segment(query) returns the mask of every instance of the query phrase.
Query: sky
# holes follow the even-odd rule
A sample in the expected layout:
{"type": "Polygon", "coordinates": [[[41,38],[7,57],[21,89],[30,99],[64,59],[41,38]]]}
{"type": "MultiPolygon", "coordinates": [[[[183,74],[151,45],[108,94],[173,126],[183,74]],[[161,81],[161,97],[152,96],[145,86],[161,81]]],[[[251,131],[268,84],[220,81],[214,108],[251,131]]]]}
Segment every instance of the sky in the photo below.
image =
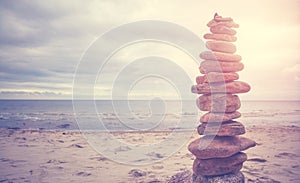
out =
{"type": "MultiPolygon", "coordinates": [[[[76,97],[83,99],[92,97],[86,96],[85,85],[93,85],[93,98],[98,99],[144,99],[160,97],[169,99],[188,98],[192,95],[189,86],[195,82],[194,78],[200,74],[198,70],[199,63],[195,62],[189,55],[174,45],[157,42],[145,41],[128,45],[119,49],[112,55],[106,65],[99,71],[100,65],[96,63],[84,65],[82,59],[95,42],[104,34],[115,29],[121,25],[144,20],[156,20],[170,22],[181,26],[201,37],[210,30],[205,24],[212,19],[215,12],[225,17],[230,16],[241,26],[237,30],[237,54],[242,56],[245,69],[239,73],[241,81],[249,83],[252,89],[249,93],[239,95],[242,100],[300,100],[299,90],[300,86],[300,0],[284,0],[246,1],[230,0],[223,2],[216,0],[205,1],[199,0],[188,1],[170,0],[159,1],[155,0],[140,1],[136,0],[104,0],[94,1],[74,0],[64,1],[54,0],[48,1],[26,0],[0,0],[0,99],[73,99],[74,87],[78,80],[75,76],[80,74],[84,75],[75,87],[76,97]]],[[[128,32],[120,33],[112,40],[105,40],[106,44],[101,48],[97,48],[95,57],[99,56],[117,40],[135,36],[136,32],[133,28],[128,32]]],[[[177,30],[164,32],[163,27],[156,26],[155,30],[162,31],[160,35],[162,39],[179,40],[177,30]]],[[[192,39],[190,45],[197,45],[197,39],[192,39]]],[[[200,49],[203,42],[199,42],[200,49]]]]}

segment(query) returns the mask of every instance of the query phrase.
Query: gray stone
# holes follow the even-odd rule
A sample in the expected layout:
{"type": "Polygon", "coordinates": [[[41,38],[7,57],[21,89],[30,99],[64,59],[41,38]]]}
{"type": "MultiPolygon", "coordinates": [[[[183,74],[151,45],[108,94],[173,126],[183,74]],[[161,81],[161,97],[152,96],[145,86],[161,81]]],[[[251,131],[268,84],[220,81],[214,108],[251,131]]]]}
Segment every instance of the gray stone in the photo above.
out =
{"type": "Polygon", "coordinates": [[[239,172],[222,175],[216,176],[198,176],[194,174],[193,175],[193,183],[244,183],[245,181],[244,175],[239,171],[239,172]]]}
{"type": "Polygon", "coordinates": [[[180,172],[172,176],[170,180],[166,181],[169,183],[244,183],[244,176],[241,172],[237,172],[223,175],[217,176],[198,176],[194,174],[192,174],[192,172],[188,170],[184,170],[186,171],[180,172]]]}

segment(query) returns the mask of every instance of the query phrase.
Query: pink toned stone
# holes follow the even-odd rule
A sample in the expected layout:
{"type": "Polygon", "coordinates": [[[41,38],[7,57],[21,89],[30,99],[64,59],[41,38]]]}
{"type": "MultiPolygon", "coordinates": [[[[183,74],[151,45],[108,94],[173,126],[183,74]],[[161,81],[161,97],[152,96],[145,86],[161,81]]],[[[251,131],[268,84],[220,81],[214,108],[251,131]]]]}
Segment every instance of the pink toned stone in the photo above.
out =
{"type": "Polygon", "coordinates": [[[207,124],[209,123],[203,123],[198,126],[197,130],[199,135],[209,135],[226,136],[230,136],[241,135],[245,133],[245,128],[243,124],[239,122],[233,121],[228,121],[226,122],[221,123],[223,124],[218,124],[214,125],[214,123],[210,123],[210,125],[207,124]]]}
{"type": "Polygon", "coordinates": [[[222,61],[226,62],[224,61],[231,62],[238,62],[242,60],[242,57],[239,55],[227,53],[212,51],[205,51],[203,52],[199,55],[201,59],[208,60],[222,61]]]}
{"type": "Polygon", "coordinates": [[[250,85],[244,82],[240,81],[232,81],[234,82],[222,83],[218,83],[214,84],[206,83],[195,85],[192,86],[191,90],[193,93],[202,94],[221,93],[233,94],[238,93],[245,93],[251,90],[250,85]]]}
{"type": "Polygon", "coordinates": [[[224,21],[226,22],[222,21],[224,22],[220,21],[222,22],[219,21],[219,22],[215,20],[211,20],[208,24],[207,22],[207,26],[210,27],[211,27],[219,25],[225,26],[231,28],[238,28],[239,26],[238,24],[232,21],[224,21]]]}
{"type": "Polygon", "coordinates": [[[234,111],[236,112],[228,113],[212,113],[210,112],[205,114],[201,116],[200,121],[201,122],[222,122],[229,121],[233,119],[236,119],[242,116],[241,115],[238,111],[234,111]]]}
{"type": "Polygon", "coordinates": [[[196,83],[199,84],[207,83],[226,82],[233,81],[239,79],[239,75],[238,74],[233,72],[229,73],[210,72],[202,76],[197,76],[196,79],[196,83]]]}
{"type": "Polygon", "coordinates": [[[207,41],[206,43],[206,47],[211,50],[214,51],[219,52],[232,53],[236,52],[236,46],[233,44],[229,42],[219,41],[207,41]]]}
{"type": "Polygon", "coordinates": [[[234,42],[238,39],[234,36],[233,36],[225,34],[214,34],[208,33],[203,36],[205,39],[218,40],[223,41],[234,42]]]}
{"type": "Polygon", "coordinates": [[[235,35],[236,33],[236,31],[235,30],[223,25],[215,25],[217,26],[210,27],[210,31],[215,34],[222,34],[235,35]]]}
{"type": "Polygon", "coordinates": [[[224,158],[229,157],[241,151],[243,151],[247,149],[256,145],[255,141],[249,139],[244,137],[239,136],[227,137],[223,137],[215,136],[212,141],[210,136],[204,136],[192,142],[188,147],[189,151],[193,154],[199,159],[221,158],[224,158]]]}

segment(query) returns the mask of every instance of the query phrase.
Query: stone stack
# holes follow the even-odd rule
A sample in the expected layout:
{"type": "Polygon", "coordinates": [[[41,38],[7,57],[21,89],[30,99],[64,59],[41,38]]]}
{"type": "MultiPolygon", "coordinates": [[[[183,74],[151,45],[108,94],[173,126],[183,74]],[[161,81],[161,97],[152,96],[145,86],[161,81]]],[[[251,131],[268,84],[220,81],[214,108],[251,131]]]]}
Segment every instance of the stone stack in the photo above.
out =
{"type": "Polygon", "coordinates": [[[200,58],[204,60],[200,66],[200,73],[204,75],[196,77],[197,85],[192,86],[192,92],[198,94],[202,94],[197,100],[197,106],[202,111],[209,111],[200,118],[201,123],[197,128],[199,135],[205,135],[190,144],[188,148],[191,153],[196,156],[193,166],[194,178],[194,182],[244,182],[244,178],[240,170],[247,159],[247,154],[240,152],[256,145],[254,141],[239,135],[245,134],[245,128],[243,124],[233,120],[242,116],[237,110],[241,107],[240,98],[234,94],[245,93],[250,90],[250,86],[246,82],[238,81],[239,77],[237,72],[243,70],[244,66],[241,60],[241,56],[234,54],[236,51],[236,46],[231,42],[235,42],[237,38],[235,37],[236,31],[232,28],[237,28],[240,26],[234,22],[232,18],[225,18],[215,14],[214,18],[207,24],[210,29],[211,33],[203,35],[207,40],[206,45],[209,50],[201,53],[200,58]]]}

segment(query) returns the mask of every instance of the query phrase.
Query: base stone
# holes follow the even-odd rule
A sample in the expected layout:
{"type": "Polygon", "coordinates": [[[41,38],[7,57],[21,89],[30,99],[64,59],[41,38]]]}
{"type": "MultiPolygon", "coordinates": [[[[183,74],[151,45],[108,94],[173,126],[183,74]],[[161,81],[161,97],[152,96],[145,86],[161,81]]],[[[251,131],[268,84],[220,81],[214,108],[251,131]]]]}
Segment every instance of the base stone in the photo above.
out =
{"type": "Polygon", "coordinates": [[[194,174],[193,175],[193,183],[244,183],[244,175],[240,172],[236,172],[238,173],[233,173],[217,176],[198,176],[194,174]]]}
{"type": "Polygon", "coordinates": [[[189,170],[185,170],[183,171],[178,173],[172,176],[167,182],[168,183],[244,183],[244,176],[239,170],[239,172],[222,175],[216,176],[197,176],[194,174],[189,170]]]}

